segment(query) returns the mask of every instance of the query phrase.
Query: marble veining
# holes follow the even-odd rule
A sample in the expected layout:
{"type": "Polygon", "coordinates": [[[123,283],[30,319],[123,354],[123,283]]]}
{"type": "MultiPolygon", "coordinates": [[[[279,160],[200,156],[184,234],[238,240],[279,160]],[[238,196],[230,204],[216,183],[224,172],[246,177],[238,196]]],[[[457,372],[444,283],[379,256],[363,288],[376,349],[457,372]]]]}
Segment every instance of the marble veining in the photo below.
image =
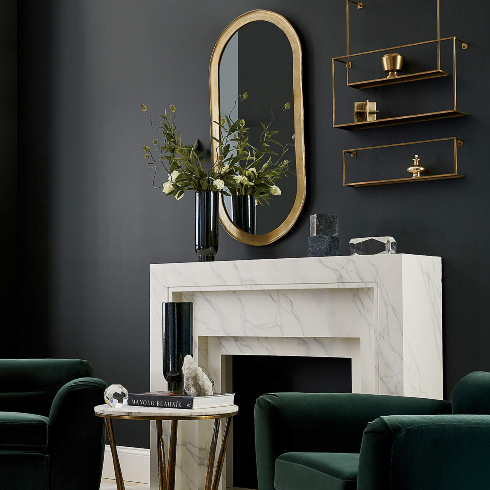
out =
{"type": "MultiPolygon", "coordinates": [[[[228,355],[244,355],[344,357],[352,359],[352,387],[355,392],[442,398],[442,275],[440,258],[400,254],[392,255],[329,257],[176,264],[156,264],[150,266],[150,310],[151,390],[166,389],[166,384],[162,374],[162,303],[166,301],[192,301],[194,305],[194,356],[200,366],[214,379],[216,388],[224,392],[230,385],[232,375],[228,355]]],[[[198,490],[203,489],[212,421],[184,422],[179,426],[178,467],[176,483],[179,490],[198,490]]],[[[156,454],[152,435],[152,489],[156,487],[156,454]]],[[[232,466],[227,464],[221,487],[232,479],[232,466]]]]}

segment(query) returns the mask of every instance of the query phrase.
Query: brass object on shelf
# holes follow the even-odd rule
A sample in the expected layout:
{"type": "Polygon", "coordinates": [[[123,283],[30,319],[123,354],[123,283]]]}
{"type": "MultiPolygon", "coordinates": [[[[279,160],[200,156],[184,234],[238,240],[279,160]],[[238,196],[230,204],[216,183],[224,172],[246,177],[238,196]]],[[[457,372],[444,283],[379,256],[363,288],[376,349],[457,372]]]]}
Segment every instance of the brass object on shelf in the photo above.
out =
{"type": "Polygon", "coordinates": [[[398,53],[387,53],[382,57],[382,61],[383,69],[387,74],[388,72],[387,78],[394,78],[398,76],[398,72],[402,71],[404,60],[404,56],[398,53]]]}
{"type": "Polygon", "coordinates": [[[379,111],[376,108],[376,102],[372,102],[368,100],[364,102],[354,102],[354,119],[355,123],[361,122],[372,121],[376,121],[376,115],[379,111]]]}
{"type": "Polygon", "coordinates": [[[411,160],[413,160],[413,165],[408,168],[407,169],[408,172],[412,174],[412,178],[420,178],[421,176],[421,172],[425,171],[425,168],[420,165],[420,159],[418,155],[415,155],[415,158],[411,160]]]}
{"type": "MultiPolygon", "coordinates": [[[[343,150],[343,186],[350,187],[359,187],[400,183],[418,182],[422,181],[452,179],[464,177],[464,175],[458,174],[458,153],[457,148],[464,145],[464,140],[454,137],[444,138],[418,141],[394,144],[343,150]],[[454,172],[452,173],[415,177],[415,179],[412,177],[372,181],[356,182],[346,182],[346,155],[350,154],[351,158],[360,158],[360,153],[364,150],[370,150],[394,147],[437,142],[441,141],[453,141],[454,172]]],[[[420,172],[424,170],[422,167],[419,167],[420,172]]]]}

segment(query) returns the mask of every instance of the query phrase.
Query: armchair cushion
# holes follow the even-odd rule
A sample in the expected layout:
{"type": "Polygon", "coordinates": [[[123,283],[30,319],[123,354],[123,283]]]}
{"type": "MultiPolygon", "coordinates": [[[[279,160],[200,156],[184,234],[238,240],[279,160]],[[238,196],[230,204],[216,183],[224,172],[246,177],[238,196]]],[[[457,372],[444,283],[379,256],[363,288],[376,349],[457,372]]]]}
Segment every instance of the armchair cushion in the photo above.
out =
{"type": "Polygon", "coordinates": [[[16,412],[0,412],[0,451],[22,451],[41,452],[46,449],[48,441],[48,418],[40,415],[16,412]]]}
{"type": "Polygon", "coordinates": [[[490,415],[490,372],[472,372],[463,378],[456,386],[453,390],[450,396],[453,414],[471,414],[490,415]]]}
{"type": "Polygon", "coordinates": [[[72,359],[0,359],[0,410],[12,412],[23,412],[28,409],[43,416],[48,416],[50,411],[53,400],[58,391],[68,382],[77,378],[95,376],[94,370],[86,360],[72,359]]]}
{"type": "Polygon", "coordinates": [[[428,415],[411,416],[397,415],[378,418],[369,424],[364,433],[360,454],[358,480],[358,490],[409,490],[413,489],[422,490],[442,489],[447,490],[481,490],[490,488],[490,415],[428,415]]]}
{"type": "Polygon", "coordinates": [[[296,490],[304,487],[310,490],[356,490],[357,484],[357,475],[359,459],[359,454],[351,453],[292,452],[291,452],[282,455],[276,460],[275,469],[275,479],[274,486],[276,490],[296,490]]]}

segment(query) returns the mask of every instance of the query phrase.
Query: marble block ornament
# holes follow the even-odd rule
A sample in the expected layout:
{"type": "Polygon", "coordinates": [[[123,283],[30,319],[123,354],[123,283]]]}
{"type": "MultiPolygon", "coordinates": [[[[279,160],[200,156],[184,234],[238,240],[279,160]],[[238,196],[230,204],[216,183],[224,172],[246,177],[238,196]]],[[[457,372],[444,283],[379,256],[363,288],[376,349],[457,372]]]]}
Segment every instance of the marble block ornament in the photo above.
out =
{"type": "Polygon", "coordinates": [[[308,237],[308,257],[339,256],[338,219],[338,214],[316,214],[310,216],[310,237],[308,237]]]}
{"type": "Polygon", "coordinates": [[[191,355],[186,355],[183,364],[182,369],[184,380],[184,394],[191,396],[208,396],[213,394],[213,385],[210,379],[204,372],[201,367],[198,366],[191,355]]]}

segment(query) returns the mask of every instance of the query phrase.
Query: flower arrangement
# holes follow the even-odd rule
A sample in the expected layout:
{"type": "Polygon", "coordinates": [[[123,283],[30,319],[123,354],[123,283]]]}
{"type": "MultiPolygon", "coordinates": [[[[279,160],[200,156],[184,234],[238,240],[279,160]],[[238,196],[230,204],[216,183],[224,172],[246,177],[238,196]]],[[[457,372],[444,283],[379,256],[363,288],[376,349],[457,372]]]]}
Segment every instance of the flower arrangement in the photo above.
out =
{"type": "Polygon", "coordinates": [[[221,139],[212,137],[218,143],[217,154],[217,172],[221,175],[225,185],[232,195],[253,195],[258,204],[268,203],[270,196],[281,196],[281,191],[275,182],[287,175],[289,160],[284,158],[289,148],[294,147],[294,135],[292,136],[293,142],[283,145],[273,137],[280,132],[270,129],[275,119],[274,108],[280,106],[283,112],[290,108],[290,102],[270,108],[272,119],[268,124],[261,123],[263,129],[260,139],[260,147],[256,148],[249,143],[249,129],[243,119],[232,120],[231,115],[238,101],[242,101],[248,98],[247,92],[235,99],[235,104],[229,114],[219,121],[213,121],[220,126],[221,139]],[[274,151],[271,146],[272,144],[280,148],[278,152],[274,151]]]}
{"type": "MultiPolygon", "coordinates": [[[[197,142],[193,145],[185,145],[175,123],[176,109],[175,105],[170,105],[170,110],[161,115],[159,125],[155,127],[149,115],[147,117],[153,130],[162,132],[164,141],[153,139],[154,153],[149,145],[144,146],[144,158],[151,161],[146,165],[154,171],[152,184],[154,188],[160,188],[167,195],[174,196],[177,200],[181,199],[187,190],[198,191],[215,191],[227,195],[253,195],[257,203],[267,203],[271,196],[281,196],[281,191],[276,182],[287,174],[289,160],[283,158],[290,147],[294,146],[294,142],[283,145],[273,138],[278,132],[271,129],[275,118],[274,107],[270,109],[272,120],[267,124],[261,123],[263,131],[260,137],[260,149],[250,145],[247,126],[242,118],[233,122],[231,115],[237,103],[247,99],[249,95],[245,92],[236,99],[232,111],[218,122],[213,122],[220,126],[221,139],[214,138],[218,143],[216,163],[212,164],[205,171],[205,161],[197,151],[197,142]],[[160,185],[155,185],[159,166],[162,165],[169,179],[160,185]],[[272,144],[280,148],[279,152],[273,151],[272,144]]],[[[279,106],[285,112],[290,106],[289,102],[279,106]]],[[[148,108],[142,103],[141,110],[146,113],[148,108]]]]}
{"type": "MultiPolygon", "coordinates": [[[[215,164],[205,171],[205,161],[197,151],[197,142],[193,145],[186,145],[182,143],[181,133],[177,131],[175,121],[176,109],[175,105],[170,105],[170,111],[165,110],[164,115],[160,115],[161,120],[158,126],[154,127],[152,119],[146,114],[153,130],[163,132],[163,141],[154,138],[153,143],[158,153],[157,161],[149,145],[144,146],[144,158],[151,161],[147,166],[154,170],[153,183],[153,188],[161,188],[166,195],[174,196],[177,200],[181,200],[186,190],[201,191],[205,190],[224,192],[224,181],[219,169],[215,164]],[[159,163],[161,164],[168,174],[168,180],[160,185],[156,185],[156,181],[159,163]]],[[[141,110],[147,113],[147,107],[141,103],[141,110]]]]}

